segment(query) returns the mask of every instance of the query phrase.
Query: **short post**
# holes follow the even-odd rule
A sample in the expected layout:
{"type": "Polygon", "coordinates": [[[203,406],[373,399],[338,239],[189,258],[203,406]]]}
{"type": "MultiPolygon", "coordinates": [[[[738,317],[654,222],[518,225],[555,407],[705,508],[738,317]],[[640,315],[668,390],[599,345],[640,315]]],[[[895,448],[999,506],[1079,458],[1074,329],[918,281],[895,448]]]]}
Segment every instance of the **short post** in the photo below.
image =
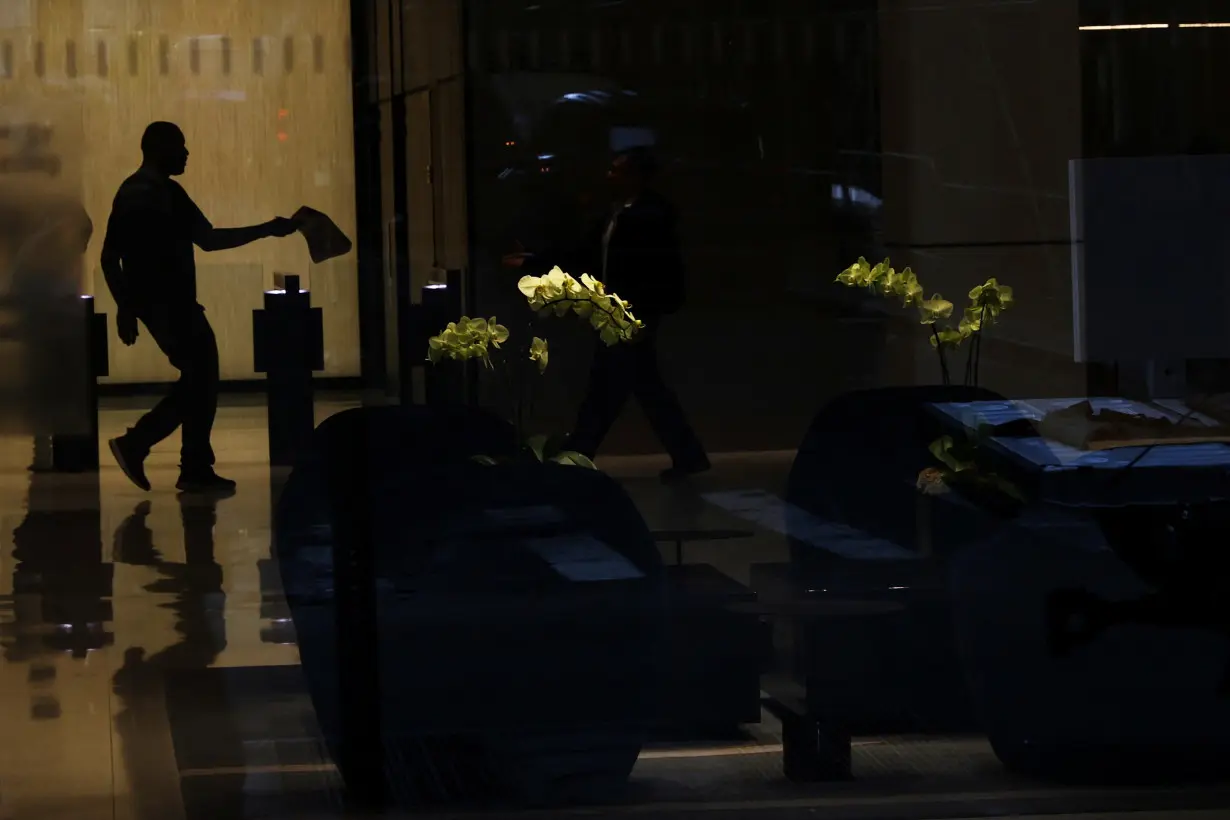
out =
{"type": "Polygon", "coordinates": [[[86,381],[84,388],[86,427],[85,433],[55,434],[51,438],[52,470],[58,472],[76,473],[97,471],[99,467],[99,411],[98,378],[108,375],[108,347],[106,314],[96,313],[94,296],[80,296],[80,319],[84,324],[84,332],[86,365],[83,370],[86,381]]]}
{"type": "Polygon", "coordinates": [[[323,319],[321,309],[311,307],[309,291],[300,288],[300,277],[296,275],[276,275],[275,289],[264,292],[264,309],[253,310],[254,371],[266,374],[270,466],[292,466],[296,456],[308,442],[315,427],[313,384],[313,372],[324,369],[323,319]]]}
{"type": "MultiPolygon", "coordinates": [[[[415,402],[409,392],[411,368],[426,365],[428,340],[463,315],[459,278],[450,274],[446,281],[431,282],[423,287],[420,302],[410,306],[408,344],[403,356],[402,403],[407,405],[415,402]]],[[[424,401],[429,405],[460,403],[464,393],[465,377],[456,365],[460,364],[463,372],[465,363],[453,363],[448,367],[427,367],[424,372],[424,401]]]]}

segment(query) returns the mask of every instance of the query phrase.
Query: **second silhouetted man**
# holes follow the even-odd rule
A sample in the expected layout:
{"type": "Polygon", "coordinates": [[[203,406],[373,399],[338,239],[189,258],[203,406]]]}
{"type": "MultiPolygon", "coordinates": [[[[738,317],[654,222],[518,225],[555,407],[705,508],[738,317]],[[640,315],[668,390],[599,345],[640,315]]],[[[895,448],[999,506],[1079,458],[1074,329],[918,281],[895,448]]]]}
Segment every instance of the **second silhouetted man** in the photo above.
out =
{"type": "Polygon", "coordinates": [[[647,147],[626,149],[615,157],[607,173],[613,196],[612,210],[573,251],[539,256],[522,252],[506,255],[504,264],[533,273],[544,273],[556,264],[577,275],[588,272],[602,280],[610,291],[631,302],[633,313],[644,322],[644,328],[630,344],[610,346],[597,342],[589,381],[568,446],[593,458],[630,396],[637,399],[649,423],[671,457],[673,465],[662,473],[663,480],[674,481],[709,469],[710,463],[704,448],[687,419],[674,391],[666,382],[659,364],[657,338],[663,318],[680,310],[685,298],[685,276],[677,229],[676,208],[651,185],[658,165],[647,147]]]}

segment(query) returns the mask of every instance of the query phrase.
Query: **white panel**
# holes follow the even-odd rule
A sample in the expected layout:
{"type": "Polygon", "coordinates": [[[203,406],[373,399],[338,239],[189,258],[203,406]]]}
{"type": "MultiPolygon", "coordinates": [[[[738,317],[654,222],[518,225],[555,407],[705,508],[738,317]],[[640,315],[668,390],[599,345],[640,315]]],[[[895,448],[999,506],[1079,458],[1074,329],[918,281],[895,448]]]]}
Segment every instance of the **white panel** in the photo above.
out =
{"type": "Polygon", "coordinates": [[[1083,338],[1074,351],[1087,361],[1137,362],[1230,357],[1230,283],[1225,276],[1230,267],[1230,234],[1224,229],[1225,214],[1230,213],[1230,155],[1096,159],[1074,162],[1072,220],[1082,240],[1073,277],[1074,321],[1083,338]]]}
{"type": "Polygon", "coordinates": [[[891,542],[873,537],[857,529],[822,519],[769,493],[757,490],[705,493],[704,498],[707,502],[748,521],[848,559],[857,560],[918,560],[919,554],[891,542]]]}
{"type": "Polygon", "coordinates": [[[643,573],[627,558],[599,540],[589,535],[569,535],[549,538],[527,540],[526,545],[551,566],[557,573],[574,582],[589,582],[627,580],[644,577],[643,573]]]}

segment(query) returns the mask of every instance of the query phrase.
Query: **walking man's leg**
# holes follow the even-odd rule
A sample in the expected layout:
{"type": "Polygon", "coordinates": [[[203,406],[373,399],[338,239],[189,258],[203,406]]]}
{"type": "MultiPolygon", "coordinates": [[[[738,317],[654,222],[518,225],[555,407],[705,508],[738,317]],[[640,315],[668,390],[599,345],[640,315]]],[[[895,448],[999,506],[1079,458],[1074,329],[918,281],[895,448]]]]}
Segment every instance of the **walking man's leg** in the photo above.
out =
{"type": "Polygon", "coordinates": [[[183,366],[190,358],[190,335],[191,325],[188,319],[179,315],[171,316],[169,311],[156,311],[140,317],[150,335],[174,367],[180,370],[180,376],[167,393],[150,411],[145,414],[122,436],[109,442],[110,448],[118,464],[130,480],[140,488],[149,491],[150,485],[143,465],[153,447],[171,435],[183,422],[184,396],[188,388],[183,366]]]}
{"type": "Polygon", "coordinates": [[[220,376],[218,348],[215,335],[202,310],[197,316],[192,337],[191,356],[181,369],[184,379],[182,420],[181,476],[177,486],[180,490],[195,492],[229,491],[234,489],[234,482],[220,477],[214,472],[215,456],[211,443],[212,430],[216,415],[220,376]]]}
{"type": "Polygon", "coordinates": [[[181,478],[177,486],[182,490],[233,490],[233,483],[220,478],[213,473],[214,456],[210,442],[218,395],[219,367],[216,338],[202,309],[194,308],[174,315],[164,313],[142,318],[152,337],[180,373],[179,378],[165,397],[124,435],[110,443],[111,449],[123,471],[139,487],[148,491],[150,485],[144,471],[144,462],[151,449],[182,425],[181,478]]]}
{"type": "Polygon", "coordinates": [[[635,359],[633,391],[650,425],[672,459],[672,466],[661,474],[664,480],[675,480],[709,469],[710,463],[703,445],[692,428],[674,391],[664,380],[658,357],[656,332],[648,331],[643,338],[630,344],[628,349],[635,359]]]}
{"type": "Polygon", "coordinates": [[[586,393],[581,404],[568,447],[592,459],[619,415],[633,388],[634,369],[628,351],[622,346],[608,347],[600,342],[595,349],[586,393]]]}
{"type": "Polygon", "coordinates": [[[215,459],[210,439],[216,414],[220,374],[216,336],[202,312],[193,331],[191,356],[183,363],[184,391],[182,397],[182,430],[181,471],[185,476],[211,475],[215,459]]]}

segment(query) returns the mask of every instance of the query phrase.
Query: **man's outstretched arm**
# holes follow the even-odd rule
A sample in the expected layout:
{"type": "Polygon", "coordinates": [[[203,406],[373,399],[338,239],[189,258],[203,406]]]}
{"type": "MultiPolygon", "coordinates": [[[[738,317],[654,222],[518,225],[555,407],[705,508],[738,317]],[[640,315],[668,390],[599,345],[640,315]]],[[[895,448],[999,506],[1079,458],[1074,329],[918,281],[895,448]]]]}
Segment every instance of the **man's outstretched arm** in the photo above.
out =
{"type": "Polygon", "coordinates": [[[198,226],[194,238],[195,244],[202,250],[208,252],[227,250],[240,247],[265,238],[288,236],[298,228],[294,220],[278,217],[268,222],[252,226],[229,228],[215,228],[207,222],[198,226]]]}

